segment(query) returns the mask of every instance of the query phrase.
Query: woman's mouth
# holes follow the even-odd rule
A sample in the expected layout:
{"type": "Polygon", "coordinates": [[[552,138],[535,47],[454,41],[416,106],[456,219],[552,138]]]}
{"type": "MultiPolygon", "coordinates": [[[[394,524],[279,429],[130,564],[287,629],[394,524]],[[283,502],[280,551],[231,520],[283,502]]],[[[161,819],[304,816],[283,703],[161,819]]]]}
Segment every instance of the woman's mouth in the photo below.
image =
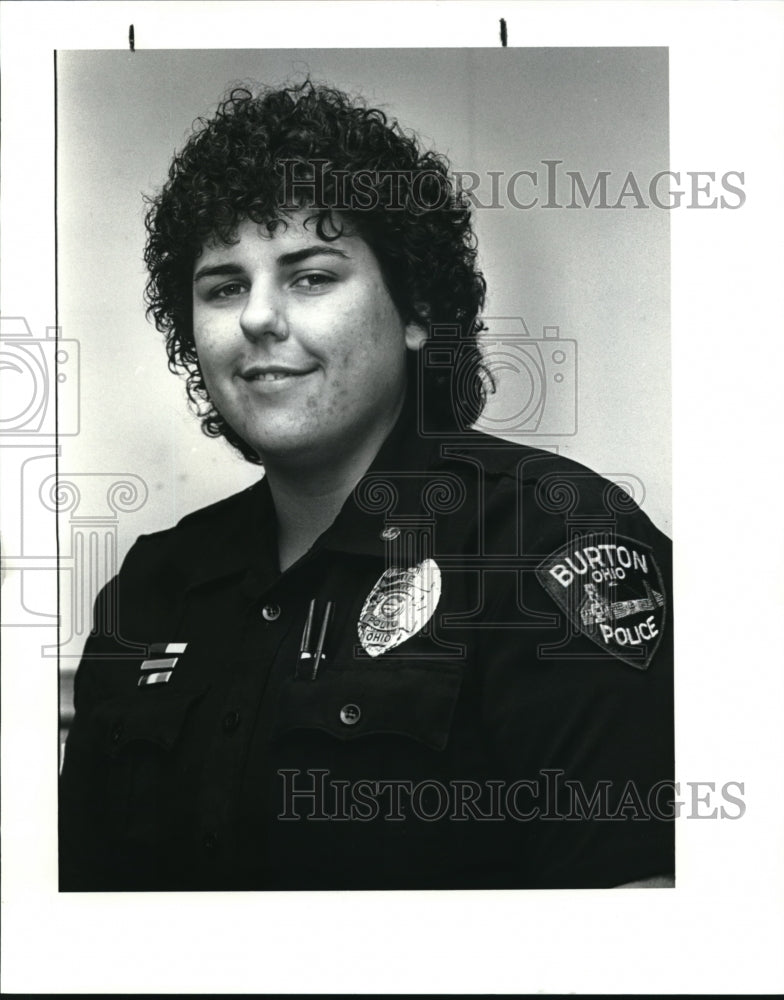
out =
{"type": "Polygon", "coordinates": [[[247,380],[251,380],[257,378],[269,378],[304,375],[314,371],[316,366],[304,367],[298,367],[278,365],[253,365],[241,372],[242,377],[247,380]]]}
{"type": "Polygon", "coordinates": [[[283,366],[264,366],[256,365],[241,372],[241,378],[247,383],[257,385],[264,385],[289,382],[306,377],[315,371],[316,367],[304,368],[298,368],[283,366]]]}

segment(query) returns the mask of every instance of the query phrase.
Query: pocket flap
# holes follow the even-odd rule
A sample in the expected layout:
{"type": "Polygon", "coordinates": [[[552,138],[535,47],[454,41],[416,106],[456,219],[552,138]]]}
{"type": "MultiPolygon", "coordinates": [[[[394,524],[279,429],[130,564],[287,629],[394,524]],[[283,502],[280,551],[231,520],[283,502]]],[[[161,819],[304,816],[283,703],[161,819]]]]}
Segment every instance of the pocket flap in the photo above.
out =
{"type": "Polygon", "coordinates": [[[171,748],[179,735],[189,708],[207,689],[185,691],[154,687],[140,689],[132,694],[111,699],[96,705],[92,715],[92,724],[102,750],[111,755],[115,755],[131,742],[138,741],[157,744],[165,749],[171,748]]]}
{"type": "Polygon", "coordinates": [[[415,668],[402,666],[387,669],[375,666],[371,668],[332,669],[323,673],[314,681],[289,679],[282,685],[272,735],[273,741],[286,732],[298,729],[316,729],[345,741],[378,734],[396,734],[416,740],[441,751],[447,744],[451,722],[460,687],[461,678],[460,669],[415,668]]]}

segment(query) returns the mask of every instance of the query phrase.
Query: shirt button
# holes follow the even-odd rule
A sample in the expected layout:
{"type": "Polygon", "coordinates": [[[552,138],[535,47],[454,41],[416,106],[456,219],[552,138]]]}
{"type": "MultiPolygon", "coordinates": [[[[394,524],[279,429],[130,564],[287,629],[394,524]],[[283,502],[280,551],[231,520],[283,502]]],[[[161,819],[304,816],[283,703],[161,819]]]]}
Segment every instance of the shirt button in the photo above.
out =
{"type": "Polygon", "coordinates": [[[232,733],[238,728],[240,720],[240,716],[238,712],[234,711],[230,711],[225,714],[222,722],[223,730],[227,733],[232,733]]]}
{"type": "Polygon", "coordinates": [[[386,541],[392,541],[398,538],[401,532],[400,528],[392,526],[384,529],[381,533],[381,538],[386,541]]]}
{"type": "Polygon", "coordinates": [[[269,622],[277,620],[280,617],[281,610],[278,604],[267,604],[262,611],[262,615],[265,620],[269,622]]]}
{"type": "Polygon", "coordinates": [[[208,832],[203,839],[203,845],[206,850],[214,850],[218,846],[219,838],[217,833],[213,832],[208,832]]]}
{"type": "Polygon", "coordinates": [[[339,714],[340,720],[342,723],[348,726],[353,726],[358,722],[361,716],[360,707],[352,703],[342,707],[339,714]]]}
{"type": "Polygon", "coordinates": [[[113,743],[118,743],[122,737],[124,729],[123,725],[120,721],[113,726],[111,733],[111,739],[113,743]]]}

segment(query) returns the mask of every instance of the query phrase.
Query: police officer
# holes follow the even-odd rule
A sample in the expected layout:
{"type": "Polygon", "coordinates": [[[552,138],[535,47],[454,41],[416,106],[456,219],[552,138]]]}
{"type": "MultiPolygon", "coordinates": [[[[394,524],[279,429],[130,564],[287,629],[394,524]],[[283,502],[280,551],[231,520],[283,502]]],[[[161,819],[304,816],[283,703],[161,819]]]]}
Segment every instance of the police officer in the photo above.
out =
{"type": "Polygon", "coordinates": [[[669,542],[619,488],[573,462],[472,431],[488,386],[477,344],[485,286],[478,268],[469,212],[440,159],[379,113],[333,90],[307,84],[282,90],[235,91],[188,141],[148,214],[148,305],[209,435],[222,435],[265,473],[249,490],[186,517],[175,528],[140,538],[96,602],[95,626],[76,677],[75,720],[67,742],[61,793],[61,887],[65,889],[152,889],[606,887],[658,878],[673,870],[670,800],[673,760],[669,542]]]}

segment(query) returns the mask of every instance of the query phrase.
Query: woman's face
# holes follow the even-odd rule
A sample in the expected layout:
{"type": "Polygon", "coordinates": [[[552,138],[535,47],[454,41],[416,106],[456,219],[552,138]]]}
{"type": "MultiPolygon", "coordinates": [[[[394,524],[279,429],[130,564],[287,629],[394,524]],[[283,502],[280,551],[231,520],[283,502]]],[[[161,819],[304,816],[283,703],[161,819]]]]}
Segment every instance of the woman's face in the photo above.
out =
{"type": "Polygon", "coordinates": [[[345,235],[328,243],[317,237],[314,224],[304,225],[307,214],[300,211],[270,235],[266,229],[247,220],[239,226],[237,244],[208,243],[194,265],[193,302],[194,337],[201,370],[212,402],[225,420],[266,462],[327,460],[374,437],[380,443],[398,416],[405,391],[407,349],[417,349],[427,336],[423,328],[403,323],[387,291],[377,260],[367,243],[357,235],[345,235]]]}

